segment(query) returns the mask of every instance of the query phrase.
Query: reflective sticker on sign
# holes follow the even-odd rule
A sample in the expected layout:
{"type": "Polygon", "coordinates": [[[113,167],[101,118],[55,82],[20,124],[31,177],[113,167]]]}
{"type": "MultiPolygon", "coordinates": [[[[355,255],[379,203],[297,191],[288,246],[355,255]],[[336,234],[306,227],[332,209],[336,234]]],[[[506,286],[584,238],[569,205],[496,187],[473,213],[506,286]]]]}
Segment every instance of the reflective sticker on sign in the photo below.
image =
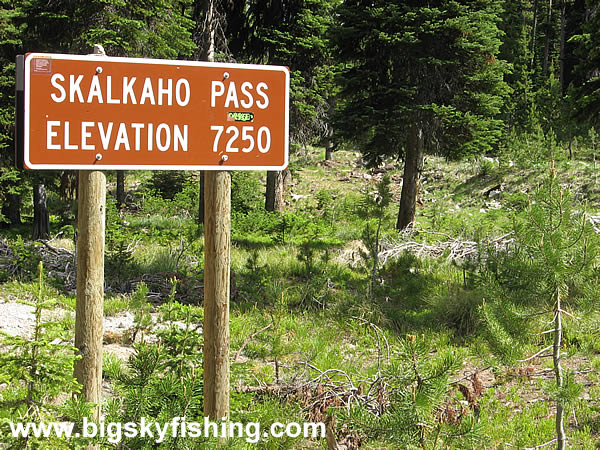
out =
{"type": "Polygon", "coordinates": [[[252,122],[254,118],[254,114],[250,112],[229,112],[227,116],[227,121],[246,122],[252,122]]]}

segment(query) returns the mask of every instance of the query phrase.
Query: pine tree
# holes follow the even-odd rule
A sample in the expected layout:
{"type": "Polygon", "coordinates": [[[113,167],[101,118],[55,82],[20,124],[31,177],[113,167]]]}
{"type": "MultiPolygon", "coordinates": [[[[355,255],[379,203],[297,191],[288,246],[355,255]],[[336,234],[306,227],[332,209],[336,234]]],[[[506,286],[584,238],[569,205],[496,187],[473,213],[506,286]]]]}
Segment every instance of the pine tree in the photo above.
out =
{"type": "Polygon", "coordinates": [[[15,120],[14,99],[15,87],[15,61],[16,49],[20,47],[22,37],[23,27],[16,23],[21,13],[11,2],[3,1],[0,5],[0,67],[3,67],[0,71],[0,203],[2,203],[2,211],[0,215],[0,222],[5,221],[12,225],[21,223],[20,212],[21,196],[24,190],[22,175],[14,167],[14,140],[15,120]]]}
{"type": "Polygon", "coordinates": [[[561,188],[554,166],[544,184],[536,189],[527,207],[516,216],[514,226],[517,243],[512,254],[506,255],[501,268],[494,271],[494,280],[486,290],[490,296],[498,297],[482,307],[484,321],[487,325],[490,341],[496,349],[506,352],[514,359],[514,352],[531,334],[531,318],[544,313],[551,318],[552,330],[542,330],[541,336],[552,337],[551,343],[522,362],[541,355],[552,356],[555,384],[551,393],[556,402],[556,433],[558,448],[566,448],[565,418],[568,404],[578,397],[579,390],[568,373],[564,372],[562,350],[564,345],[565,319],[572,316],[568,311],[570,305],[575,305],[585,290],[584,286],[597,277],[595,260],[599,244],[583,205],[577,205],[571,198],[569,192],[561,188]]]}
{"type": "Polygon", "coordinates": [[[575,104],[577,118],[586,120],[591,126],[598,126],[600,123],[600,33],[597,32],[600,28],[600,2],[596,1],[591,1],[587,13],[586,22],[583,28],[583,33],[573,37],[571,41],[577,44],[576,54],[579,56],[579,63],[575,69],[578,75],[580,81],[572,93],[575,104]]]}
{"type": "MultiPolygon", "coordinates": [[[[332,61],[328,33],[333,20],[334,7],[339,4],[341,0],[255,0],[248,3],[241,26],[236,29],[229,28],[232,38],[231,47],[236,55],[248,61],[288,66],[291,74],[290,87],[290,138],[292,142],[305,146],[325,137],[330,127],[329,111],[335,89],[333,81],[332,61]]],[[[269,173],[265,203],[266,210],[283,210],[283,203],[277,201],[282,195],[284,188],[283,183],[288,174],[269,173]]]]}
{"type": "Polygon", "coordinates": [[[531,31],[530,19],[528,15],[530,2],[526,0],[512,2],[505,2],[503,11],[501,15],[502,20],[499,26],[504,34],[500,51],[500,58],[507,61],[511,66],[511,70],[505,76],[505,80],[513,90],[512,95],[508,98],[503,108],[503,113],[509,132],[533,131],[536,119],[533,109],[533,87],[531,63],[531,46],[530,41],[531,31]]]}
{"type": "Polygon", "coordinates": [[[519,240],[526,249],[532,260],[538,261],[540,265],[539,290],[543,295],[541,299],[550,308],[554,317],[552,322],[554,327],[551,331],[554,337],[553,343],[546,349],[552,349],[552,353],[557,392],[556,399],[557,410],[556,417],[557,449],[564,449],[566,444],[566,436],[564,428],[564,419],[568,398],[569,384],[566,379],[562,365],[561,350],[563,343],[563,318],[570,315],[566,310],[570,292],[583,273],[590,269],[594,258],[594,247],[592,243],[595,238],[585,210],[581,213],[573,212],[573,204],[568,193],[559,186],[554,166],[552,167],[547,182],[535,194],[534,200],[530,202],[525,220],[516,224],[516,232],[519,240]]]}
{"type": "Polygon", "coordinates": [[[46,294],[42,262],[38,266],[38,277],[37,294],[33,302],[21,301],[34,308],[35,323],[32,337],[28,338],[0,333],[0,340],[3,350],[0,354],[0,381],[5,387],[0,393],[0,409],[2,413],[0,423],[0,444],[5,448],[36,448],[40,447],[61,448],[64,443],[60,437],[54,436],[43,438],[32,436],[24,437],[12,436],[9,427],[10,422],[16,423],[56,421],[61,416],[79,422],[71,413],[76,409],[86,414],[92,409],[92,405],[78,400],[55,401],[63,394],[79,394],[80,386],[72,375],[76,348],[66,344],[69,339],[63,325],[57,322],[50,322],[42,317],[42,312],[56,308],[56,299],[46,298],[46,294]]]}
{"type": "MultiPolygon", "coordinates": [[[[364,430],[371,439],[378,439],[388,448],[433,448],[476,448],[480,435],[477,423],[478,411],[476,393],[470,401],[473,411],[463,408],[458,401],[449,392],[449,379],[460,367],[461,355],[451,349],[437,350],[429,337],[423,336],[407,335],[399,344],[393,361],[382,370],[377,382],[369,388],[376,393],[378,408],[359,405],[351,409],[343,420],[355,429],[364,430]]],[[[343,409],[337,414],[344,415],[343,409]]]]}
{"type": "Polygon", "coordinates": [[[108,56],[148,57],[154,58],[177,59],[191,55],[196,47],[192,39],[193,21],[187,16],[191,14],[191,0],[183,1],[161,0],[123,2],[119,0],[111,0],[105,1],[95,0],[88,3],[87,7],[93,11],[88,23],[83,27],[79,40],[88,45],[102,44],[108,56]]]}
{"type": "Polygon", "coordinates": [[[230,30],[232,38],[231,49],[237,57],[252,62],[285,65],[291,69],[291,87],[290,136],[293,141],[304,144],[312,142],[324,132],[324,124],[327,120],[328,104],[334,90],[333,80],[331,47],[328,34],[334,18],[334,8],[340,4],[340,0],[255,0],[248,3],[242,28],[237,30],[230,30]]]}
{"type": "Polygon", "coordinates": [[[405,173],[397,228],[402,229],[414,222],[417,194],[425,151],[439,153],[454,158],[491,151],[501,138],[502,122],[496,118],[500,111],[503,96],[509,90],[502,79],[507,67],[497,56],[501,42],[498,27],[500,7],[496,1],[435,1],[424,7],[421,2],[352,0],[345,2],[339,11],[339,26],[334,34],[339,56],[347,63],[339,78],[342,84],[341,102],[336,122],[339,137],[359,143],[366,159],[374,166],[389,156],[405,158],[405,173]]]}

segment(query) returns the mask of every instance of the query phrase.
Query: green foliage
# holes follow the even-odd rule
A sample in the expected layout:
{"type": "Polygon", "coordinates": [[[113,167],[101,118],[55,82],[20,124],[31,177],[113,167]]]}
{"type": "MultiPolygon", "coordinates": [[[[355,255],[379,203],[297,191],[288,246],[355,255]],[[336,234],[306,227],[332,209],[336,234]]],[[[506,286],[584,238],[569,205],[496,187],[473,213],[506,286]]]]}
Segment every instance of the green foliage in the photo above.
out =
{"type": "Polygon", "coordinates": [[[389,407],[381,411],[371,411],[363,405],[357,406],[346,416],[341,412],[335,412],[356,429],[361,430],[377,442],[381,442],[402,448],[435,448],[439,445],[475,443],[478,436],[476,420],[471,412],[455,422],[443,420],[438,412],[449,409],[454,402],[449,393],[449,377],[457,371],[460,366],[459,355],[450,349],[433,353],[434,347],[429,339],[410,335],[400,341],[393,361],[384,367],[379,383],[371,387],[379,392],[379,397],[389,395],[389,407]]]}
{"type": "Polygon", "coordinates": [[[503,111],[506,116],[506,121],[511,130],[530,131],[536,119],[533,115],[531,98],[534,87],[531,63],[531,45],[529,41],[531,33],[530,27],[531,19],[523,13],[523,5],[516,2],[505,2],[501,13],[502,21],[498,24],[504,35],[503,44],[500,48],[500,58],[507,61],[511,66],[511,70],[505,74],[505,79],[513,89],[512,94],[506,100],[503,111]]]}
{"type": "MultiPolygon", "coordinates": [[[[597,268],[595,261],[598,245],[597,237],[588,219],[585,208],[580,205],[578,210],[567,191],[561,188],[553,163],[545,183],[537,188],[525,211],[515,217],[514,228],[519,251],[514,254],[523,270],[511,273],[513,281],[505,280],[501,289],[512,283],[511,294],[518,292],[523,298],[519,299],[519,303],[537,307],[539,314],[553,315],[551,330],[542,332],[553,336],[553,344],[536,354],[552,349],[555,382],[550,391],[557,404],[556,421],[556,433],[559,448],[563,448],[566,437],[563,424],[566,406],[577,398],[581,390],[573,381],[570,375],[565,376],[561,365],[564,327],[563,317],[570,315],[565,308],[574,307],[581,299],[584,287],[592,279],[597,279],[597,268]],[[520,286],[513,285],[517,279],[520,286]]],[[[506,316],[509,297],[499,298],[493,315],[489,309],[482,308],[492,346],[506,355],[514,352],[510,347],[519,345],[519,340],[515,339],[514,327],[517,322],[506,316]]]]}
{"type": "Polygon", "coordinates": [[[546,167],[549,160],[561,160],[565,158],[566,154],[560,150],[555,134],[550,130],[546,134],[539,123],[533,127],[532,132],[511,135],[507,141],[507,145],[503,152],[505,158],[511,160],[515,166],[522,168],[528,168],[534,166],[546,167]]]}
{"type": "Polygon", "coordinates": [[[134,243],[136,239],[135,235],[129,232],[125,226],[125,222],[117,209],[116,202],[112,197],[107,197],[106,204],[106,217],[105,240],[106,249],[105,270],[108,276],[115,279],[120,282],[128,279],[136,270],[133,254],[134,243]]]}
{"type": "Polygon", "coordinates": [[[147,298],[149,290],[146,284],[142,281],[136,286],[136,290],[132,293],[130,305],[134,313],[134,323],[131,341],[136,342],[137,333],[142,332],[142,342],[144,339],[144,334],[152,329],[153,325],[153,321],[150,313],[153,309],[152,305],[147,298]]]}
{"type": "Polygon", "coordinates": [[[411,123],[426,124],[428,151],[455,157],[486,152],[496,147],[500,141],[502,122],[497,119],[502,103],[502,99],[510,90],[503,80],[507,65],[497,58],[501,34],[497,27],[501,8],[497,2],[472,2],[436,1],[427,6],[381,1],[371,2],[359,1],[345,2],[339,9],[339,25],[335,32],[335,40],[340,58],[347,62],[339,75],[342,91],[335,122],[339,138],[359,143],[366,159],[375,166],[386,156],[402,156],[411,123]],[[407,119],[398,122],[398,116],[407,119]]]}
{"type": "MultiPolygon", "coordinates": [[[[0,384],[5,384],[5,388],[0,391],[0,443],[16,448],[25,445],[33,446],[42,445],[60,445],[61,439],[53,436],[48,440],[33,437],[25,438],[12,438],[8,423],[24,422],[56,421],[64,414],[63,419],[80,422],[73,414],[73,401],[55,400],[64,394],[77,394],[81,388],[72,375],[77,349],[68,344],[69,338],[61,324],[44,320],[43,313],[56,307],[56,300],[44,298],[44,280],[42,263],[38,264],[37,294],[33,302],[21,302],[34,307],[35,323],[32,338],[2,334],[1,339],[3,350],[0,354],[0,384]]],[[[88,414],[91,410],[91,405],[79,402],[78,409],[88,414]]]]}
{"type": "Polygon", "coordinates": [[[336,200],[339,194],[336,190],[319,190],[314,195],[316,202],[316,209],[319,213],[325,223],[333,225],[336,213],[336,208],[338,207],[338,203],[336,200]]]}
{"type": "Polygon", "coordinates": [[[431,306],[434,317],[438,323],[445,324],[448,328],[456,330],[458,336],[467,336],[474,333],[480,329],[480,321],[479,308],[483,301],[481,292],[453,283],[444,284],[440,283],[426,299],[427,304],[431,306]]]}
{"type": "Polygon", "coordinates": [[[571,371],[567,371],[564,375],[563,386],[557,386],[556,382],[551,382],[547,384],[546,389],[549,394],[550,398],[555,399],[557,403],[561,403],[565,408],[572,407],[579,398],[583,390],[583,386],[575,381],[575,374],[571,371]]]}
{"type": "Polygon", "coordinates": [[[103,371],[102,375],[104,379],[111,380],[118,380],[123,374],[123,365],[121,360],[117,355],[104,353],[103,355],[102,370],[103,371]]]}
{"type": "Polygon", "coordinates": [[[370,263],[370,276],[371,280],[369,292],[370,296],[374,296],[377,283],[378,257],[380,250],[380,242],[383,223],[387,216],[387,209],[391,202],[392,196],[390,185],[390,179],[387,174],[377,183],[377,190],[374,194],[369,192],[365,195],[360,204],[359,209],[359,214],[367,220],[361,236],[364,245],[368,252],[367,254],[361,251],[363,259],[370,263]],[[375,221],[375,226],[370,222],[375,221]]]}
{"type": "Polygon", "coordinates": [[[482,308],[483,319],[487,325],[490,341],[497,352],[513,360],[518,354],[518,342],[528,342],[526,330],[531,334],[532,319],[541,311],[553,310],[558,292],[564,304],[574,306],[584,302],[585,285],[597,277],[594,259],[597,249],[597,238],[593,232],[583,206],[574,203],[569,193],[561,188],[553,167],[544,184],[538,187],[528,203],[515,217],[513,222],[518,244],[507,254],[491,256],[486,263],[484,276],[481,280],[486,292],[486,303],[482,308]]]}
{"type": "MultiPolygon", "coordinates": [[[[12,195],[22,196],[26,190],[27,185],[21,173],[15,169],[9,166],[10,162],[5,162],[8,167],[0,167],[0,204],[4,205],[7,201],[7,196],[12,195]]],[[[9,220],[5,217],[0,211],[0,222],[9,220]]],[[[2,136],[0,136],[0,145],[2,145],[2,136]]],[[[0,159],[0,163],[3,163],[2,159],[0,159]]]]}
{"type": "Polygon", "coordinates": [[[261,194],[262,186],[258,179],[250,172],[244,171],[232,172],[231,181],[231,210],[233,215],[240,214],[247,214],[251,211],[256,211],[264,207],[264,198],[261,194]]]}
{"type": "Polygon", "coordinates": [[[529,337],[532,331],[531,322],[532,316],[523,313],[513,305],[500,299],[493,299],[490,301],[483,301],[479,310],[484,327],[484,335],[494,355],[500,358],[500,360],[506,364],[512,364],[516,362],[517,358],[523,357],[523,352],[522,343],[529,343],[529,337]]]}
{"type": "MultiPolygon", "coordinates": [[[[600,67],[600,38],[597,31],[600,27],[600,16],[597,12],[591,13],[582,28],[581,32],[571,37],[571,41],[575,44],[576,48],[575,52],[579,58],[576,70],[579,82],[573,88],[571,95],[574,101],[575,110],[575,115],[577,119],[583,119],[591,125],[596,126],[600,123],[600,76],[598,76],[598,67],[600,67]]],[[[589,1],[589,7],[598,9],[597,1],[589,1]]]]}
{"type": "Polygon", "coordinates": [[[232,235],[234,240],[246,241],[251,237],[259,235],[264,243],[268,242],[276,244],[298,243],[317,237],[328,235],[327,231],[334,225],[330,222],[326,222],[327,217],[323,215],[312,216],[313,210],[287,211],[282,213],[258,209],[250,211],[246,214],[238,212],[232,213],[232,235]]]}
{"type": "Polygon", "coordinates": [[[587,282],[595,269],[595,257],[597,250],[597,239],[587,216],[585,205],[575,205],[568,190],[561,189],[553,166],[546,182],[536,190],[527,210],[515,219],[515,232],[527,257],[532,261],[531,265],[538,274],[537,280],[530,280],[536,284],[536,291],[543,295],[540,299],[549,305],[553,305],[555,292],[559,290],[562,298],[576,300],[578,291],[577,286],[587,282]]]}
{"type": "Polygon", "coordinates": [[[287,66],[290,68],[290,136],[293,141],[306,145],[327,134],[330,104],[336,91],[336,87],[333,81],[333,67],[335,63],[332,58],[329,31],[334,19],[335,7],[340,4],[341,0],[295,0],[276,7],[268,2],[252,1],[244,12],[243,26],[233,31],[235,45],[239,45],[242,54],[246,55],[252,60],[287,66]]]}
{"type": "Polygon", "coordinates": [[[289,347],[284,340],[284,335],[286,330],[282,323],[287,311],[287,304],[285,294],[277,283],[275,283],[267,287],[267,296],[275,300],[273,310],[270,315],[272,325],[267,336],[270,336],[267,356],[273,360],[275,371],[275,381],[278,385],[281,381],[280,374],[281,358],[289,351],[289,347]]]}
{"type": "Polygon", "coordinates": [[[36,272],[36,268],[40,261],[40,256],[35,250],[32,244],[24,242],[21,236],[19,235],[11,247],[12,253],[12,263],[15,268],[17,276],[21,279],[31,279],[36,272]]]}
{"type": "MultiPolygon", "coordinates": [[[[145,230],[147,234],[156,235],[159,239],[163,237],[168,240],[178,239],[179,235],[173,228],[173,221],[184,222],[196,217],[198,209],[198,182],[196,177],[190,176],[184,176],[180,183],[175,183],[166,188],[170,191],[163,196],[160,192],[160,186],[153,186],[150,181],[141,191],[142,200],[140,206],[142,215],[131,219],[132,223],[145,230]]],[[[186,236],[191,234],[186,231],[186,236]]]]}
{"type": "Polygon", "coordinates": [[[194,22],[185,16],[186,7],[192,3],[188,0],[175,4],[167,0],[155,0],[148,2],[127,2],[120,0],[98,0],[90,2],[93,9],[93,20],[81,35],[81,39],[88,45],[103,44],[108,55],[113,56],[147,57],[173,59],[191,55],[195,48],[191,32],[194,22]]]}
{"type": "MultiPolygon", "coordinates": [[[[527,447],[551,440],[553,407],[547,401],[533,402],[522,396],[524,381],[502,393],[502,369],[496,368],[497,381],[481,401],[480,423],[471,404],[458,422],[440,421],[459,401],[447,386],[464,355],[436,337],[445,336],[468,345],[473,357],[490,360],[489,349],[508,364],[551,342],[542,312],[553,309],[552,292],[560,291],[566,308],[581,320],[565,322],[564,350],[598,352],[598,278],[594,238],[581,203],[546,200],[559,190],[543,188],[534,193],[530,186],[551,158],[571,170],[561,178],[573,184],[573,196],[589,198],[593,212],[598,188],[588,177],[596,168],[598,106],[598,13],[592,14],[597,2],[432,1],[427,3],[350,0],[298,0],[277,3],[253,0],[248,2],[216,2],[216,53],[225,60],[288,65],[291,70],[290,135],[293,149],[305,148],[305,155],[291,155],[295,181],[310,170],[312,181],[293,190],[310,196],[291,204],[284,214],[264,212],[260,173],[238,172],[232,178],[233,285],[232,326],[237,349],[255,332],[271,325],[248,341],[244,361],[232,365],[232,383],[305,382],[306,360],[325,370],[342,368],[361,381],[378,372],[370,394],[385,406],[374,414],[371,404],[354,403],[341,428],[360,431],[372,448],[434,448],[527,447]],[[404,155],[408,128],[415,119],[424,123],[427,151],[455,158],[500,150],[500,168],[482,160],[458,167],[436,158],[437,172],[448,170],[434,186],[423,186],[437,201],[420,207],[419,226],[477,241],[498,230],[508,231],[508,216],[515,212],[516,243],[497,253],[482,248],[480,259],[471,265],[450,265],[442,258],[420,258],[408,253],[380,267],[377,258],[381,236],[389,233],[388,207],[376,202],[371,181],[353,179],[356,166],[317,167],[305,145],[335,132],[343,145],[358,144],[370,163],[404,155]],[[491,211],[477,181],[506,184],[499,210],[491,211]],[[389,339],[392,364],[374,363],[375,346],[382,346],[381,335],[389,339]],[[355,316],[367,317],[382,328],[374,346],[372,335],[355,325],[355,316]],[[356,239],[366,246],[363,266],[339,257],[348,249],[358,253],[356,239]],[[561,7],[565,8],[566,44],[560,55],[561,7]],[[399,331],[428,332],[427,338],[400,338],[399,331]],[[333,180],[344,172],[351,175],[342,186],[333,180]],[[374,296],[364,301],[368,283],[374,296]],[[334,127],[331,115],[338,104],[334,127]]],[[[13,170],[15,54],[30,51],[88,53],[92,44],[103,44],[108,55],[160,58],[189,58],[206,32],[202,2],[95,0],[84,2],[27,0],[0,4],[0,204],[5,206],[21,195],[24,221],[30,220],[30,175],[13,170]]],[[[143,416],[167,423],[176,415],[202,420],[201,309],[174,301],[186,286],[173,282],[169,300],[157,308],[160,318],[153,324],[147,286],[139,285],[131,300],[125,296],[106,299],[107,314],[131,308],[135,315],[135,333],[156,336],[158,343],[138,345],[128,365],[106,355],[103,373],[116,395],[103,405],[107,421],[137,421],[143,416]]],[[[142,203],[119,214],[110,199],[107,206],[106,282],[129,280],[154,272],[198,273],[202,267],[202,245],[193,232],[199,197],[197,177],[171,172],[136,174],[142,203]]],[[[22,448],[25,443],[9,441],[6,419],[72,420],[78,423],[89,413],[89,404],[53,395],[72,389],[72,350],[63,331],[68,324],[45,325],[42,320],[37,341],[4,337],[0,361],[0,403],[0,443],[22,448]],[[27,404],[28,391],[37,403],[27,404]]],[[[598,431],[596,373],[600,363],[593,361],[591,377],[590,401],[579,399],[581,386],[569,372],[563,385],[543,386],[547,395],[576,412],[568,433],[573,447],[591,448],[598,431]]],[[[304,421],[306,399],[281,401],[266,395],[232,393],[231,418],[247,422],[304,421]]],[[[14,260],[3,267],[2,280],[27,280],[34,275],[39,252],[20,238],[10,242],[14,260]]],[[[71,205],[59,196],[52,175],[45,177],[54,224],[73,235],[71,205]]],[[[218,442],[170,438],[160,446],[167,448],[219,447],[218,442]]],[[[30,290],[27,283],[1,283],[0,289],[5,302],[30,290]]],[[[264,447],[311,447],[319,443],[269,439],[258,444],[264,447]]],[[[29,440],[29,447],[82,447],[88,443],[29,440]]],[[[157,447],[152,440],[127,439],[119,445],[129,448],[157,447]]],[[[41,302],[54,309],[67,301],[57,298],[41,302]]],[[[237,439],[226,446],[248,447],[237,439]]],[[[10,237],[23,232],[12,227],[10,237]]]]}
{"type": "MultiPolygon", "coordinates": [[[[139,423],[142,418],[151,418],[159,423],[170,423],[174,417],[185,417],[188,422],[194,421],[203,422],[202,336],[199,331],[202,323],[202,312],[196,307],[181,304],[175,301],[177,283],[173,279],[171,293],[167,302],[159,308],[162,316],[161,327],[157,332],[158,342],[150,343],[141,342],[135,345],[135,354],[130,357],[125,369],[109,366],[121,395],[110,408],[111,420],[123,422],[133,421],[139,423]]],[[[161,444],[172,448],[191,448],[199,443],[197,438],[173,437],[170,432],[166,441],[161,444]]],[[[141,437],[126,439],[121,443],[131,448],[145,448],[154,444],[154,439],[141,437]]],[[[144,289],[139,287],[135,294],[143,303],[144,289]]]]}
{"type": "Polygon", "coordinates": [[[148,181],[148,188],[150,191],[155,193],[164,199],[173,200],[176,194],[182,191],[184,186],[189,179],[189,175],[183,171],[176,171],[167,170],[163,171],[152,171],[151,177],[148,181]]]}
{"type": "MultiPolygon", "coordinates": [[[[193,367],[178,375],[176,371],[169,368],[174,362],[168,351],[159,344],[149,344],[142,343],[135,345],[136,353],[131,356],[127,364],[127,372],[120,377],[118,387],[123,394],[120,404],[112,407],[115,414],[120,410],[118,417],[110,418],[124,423],[130,421],[139,423],[142,418],[150,418],[159,423],[170,423],[174,417],[185,417],[189,421],[195,420],[201,423],[203,394],[201,367],[193,367]]],[[[154,438],[138,436],[134,438],[124,439],[121,444],[126,445],[130,448],[144,448],[154,445],[154,438]]],[[[161,443],[170,448],[185,448],[191,444],[190,438],[174,437],[169,433],[166,442],[161,443]]]]}

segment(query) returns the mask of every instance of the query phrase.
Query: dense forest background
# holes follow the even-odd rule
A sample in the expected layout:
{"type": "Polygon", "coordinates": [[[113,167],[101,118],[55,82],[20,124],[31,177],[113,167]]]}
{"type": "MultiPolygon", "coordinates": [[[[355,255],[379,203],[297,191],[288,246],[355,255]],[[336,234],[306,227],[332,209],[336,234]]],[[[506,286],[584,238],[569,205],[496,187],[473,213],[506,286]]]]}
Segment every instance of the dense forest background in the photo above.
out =
{"type": "MultiPolygon", "coordinates": [[[[397,227],[401,230],[413,222],[424,152],[455,158],[498,152],[513,135],[541,133],[571,147],[575,138],[588,135],[598,120],[598,4],[583,1],[537,2],[442,2],[425,7],[418,2],[342,2],[338,1],[282,2],[212,2],[198,2],[36,2],[7,2],[2,9],[2,147],[2,180],[3,220],[9,224],[20,224],[22,199],[33,188],[35,237],[48,237],[49,227],[45,208],[46,186],[67,185],[69,174],[30,174],[13,171],[14,123],[14,60],[23,52],[88,53],[94,44],[102,44],[110,56],[206,60],[285,65],[292,71],[291,141],[298,148],[312,143],[327,146],[327,159],[336,148],[356,146],[370,165],[377,165],[387,156],[405,161],[404,181],[397,227]]],[[[267,209],[282,210],[282,174],[269,174],[267,209]]],[[[122,194],[123,174],[119,174],[119,198],[122,194]]]]}
{"type": "MultiPolygon", "coordinates": [[[[7,423],[16,418],[80,421],[90,407],[63,394],[78,390],[72,376],[72,327],[77,173],[66,171],[22,171],[15,168],[15,58],[26,52],[88,54],[97,43],[113,56],[285,65],[291,72],[290,167],[284,172],[237,172],[232,174],[232,421],[326,421],[327,439],[270,439],[260,445],[287,448],[521,448],[545,445],[596,449],[600,438],[598,236],[600,196],[597,174],[600,115],[600,3],[596,0],[438,0],[434,1],[330,0],[163,0],[133,1],[109,0],[0,0],[0,280],[0,309],[29,324],[15,304],[28,303],[31,328],[8,333],[10,318],[0,329],[0,442],[15,447],[75,448],[82,440],[11,439],[7,423]],[[63,311],[59,317],[48,316],[47,309],[63,311]]],[[[125,422],[148,418],[202,417],[202,375],[203,198],[201,173],[168,171],[108,173],[105,327],[105,418],[125,422]]],[[[168,448],[244,447],[243,438],[222,444],[215,439],[172,438],[168,448]]],[[[152,441],[134,438],[122,443],[127,448],[152,448],[152,441]]]]}

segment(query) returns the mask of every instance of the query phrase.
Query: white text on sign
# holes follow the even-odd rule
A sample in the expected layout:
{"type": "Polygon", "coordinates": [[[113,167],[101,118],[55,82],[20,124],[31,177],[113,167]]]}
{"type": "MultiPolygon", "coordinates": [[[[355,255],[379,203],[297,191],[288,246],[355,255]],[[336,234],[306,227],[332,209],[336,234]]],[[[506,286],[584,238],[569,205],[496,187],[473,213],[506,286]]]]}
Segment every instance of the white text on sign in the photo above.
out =
{"type": "MultiPolygon", "coordinates": [[[[94,150],[154,151],[188,151],[188,136],[189,124],[176,125],[134,122],[126,123],[84,121],[74,125],[70,121],[50,120],[46,121],[46,145],[49,150],[94,150]],[[92,142],[101,142],[99,147],[92,142]]],[[[116,78],[109,76],[102,78],[97,74],[90,77],[80,74],[64,75],[56,72],[50,80],[53,89],[49,97],[56,103],[106,104],[119,105],[145,105],[186,107],[189,103],[192,95],[190,83],[187,79],[158,78],[154,80],[150,77],[138,80],[136,76],[116,78]]],[[[238,86],[235,82],[211,81],[210,107],[214,109],[219,101],[224,108],[263,109],[269,107],[268,85],[264,82],[257,83],[243,82],[238,86]]],[[[224,151],[248,153],[256,149],[261,153],[267,153],[271,146],[271,132],[268,127],[234,126],[211,125],[210,129],[215,132],[212,150],[217,153],[224,144],[224,151]]]]}

